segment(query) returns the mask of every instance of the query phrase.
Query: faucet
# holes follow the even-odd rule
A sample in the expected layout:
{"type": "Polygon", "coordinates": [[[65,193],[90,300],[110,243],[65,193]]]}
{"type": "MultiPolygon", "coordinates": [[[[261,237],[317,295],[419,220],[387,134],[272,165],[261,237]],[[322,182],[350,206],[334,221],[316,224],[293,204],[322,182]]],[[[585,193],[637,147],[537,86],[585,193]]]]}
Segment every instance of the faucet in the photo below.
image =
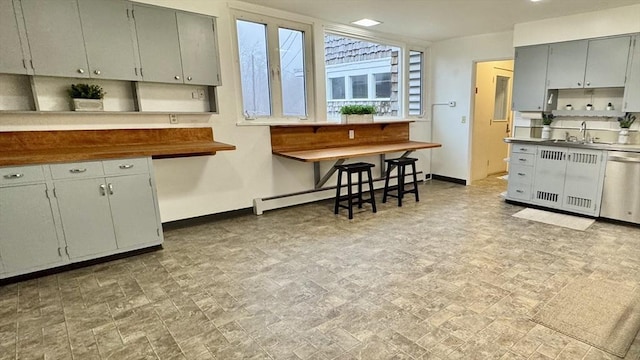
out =
{"type": "Polygon", "coordinates": [[[581,122],[580,130],[582,138],[583,139],[581,139],[583,143],[587,141],[586,136],[587,128],[586,121],[581,122]]]}

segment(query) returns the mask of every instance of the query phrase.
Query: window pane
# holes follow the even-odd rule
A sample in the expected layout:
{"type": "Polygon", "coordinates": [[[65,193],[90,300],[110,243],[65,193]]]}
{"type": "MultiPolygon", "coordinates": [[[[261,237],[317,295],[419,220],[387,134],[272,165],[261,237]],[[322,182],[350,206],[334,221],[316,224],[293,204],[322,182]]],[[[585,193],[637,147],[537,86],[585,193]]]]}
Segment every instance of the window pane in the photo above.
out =
{"type": "Polygon", "coordinates": [[[345,105],[371,105],[378,109],[378,116],[398,118],[402,116],[401,98],[403,86],[401,76],[402,72],[401,49],[395,46],[374,42],[361,40],[334,34],[325,33],[325,59],[326,79],[328,79],[327,114],[328,119],[338,119],[340,115],[340,108],[345,105]],[[338,96],[333,83],[333,78],[345,78],[346,92],[344,97],[338,96]]]}
{"type": "Polygon", "coordinates": [[[266,25],[242,20],[237,20],[237,28],[243,102],[243,112],[249,116],[271,116],[271,106],[269,76],[269,66],[267,52],[266,25]]]}
{"type": "Polygon", "coordinates": [[[338,78],[334,78],[330,79],[330,88],[331,94],[330,99],[345,99],[345,81],[344,77],[340,77],[338,78]]]}
{"type": "Polygon", "coordinates": [[[507,121],[508,96],[509,84],[511,78],[497,75],[496,78],[495,99],[494,106],[494,110],[493,121],[500,120],[507,121]]]}
{"type": "Polygon", "coordinates": [[[390,98],[391,94],[391,73],[385,73],[381,74],[374,74],[375,80],[375,86],[376,98],[390,98]]]}
{"type": "Polygon", "coordinates": [[[422,101],[423,97],[423,53],[418,51],[410,51],[409,66],[409,115],[421,115],[423,111],[422,101]]]}
{"type": "Polygon", "coordinates": [[[359,75],[357,76],[351,76],[350,78],[351,80],[352,98],[356,99],[363,98],[365,99],[368,98],[368,86],[367,75],[359,75]]]}
{"type": "Polygon", "coordinates": [[[279,42],[283,107],[283,114],[286,116],[306,116],[306,100],[304,48],[304,34],[302,31],[279,28],[279,42]]]}

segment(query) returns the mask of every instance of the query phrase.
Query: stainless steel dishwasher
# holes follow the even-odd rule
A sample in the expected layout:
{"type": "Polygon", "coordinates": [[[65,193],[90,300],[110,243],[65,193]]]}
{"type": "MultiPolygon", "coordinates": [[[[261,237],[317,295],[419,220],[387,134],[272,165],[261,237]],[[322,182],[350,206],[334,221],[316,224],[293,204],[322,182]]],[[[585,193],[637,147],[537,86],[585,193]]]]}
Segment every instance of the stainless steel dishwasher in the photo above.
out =
{"type": "Polygon", "coordinates": [[[621,151],[609,151],[608,156],[605,174],[601,211],[601,217],[631,222],[640,224],[640,153],[627,152],[621,151]]]}

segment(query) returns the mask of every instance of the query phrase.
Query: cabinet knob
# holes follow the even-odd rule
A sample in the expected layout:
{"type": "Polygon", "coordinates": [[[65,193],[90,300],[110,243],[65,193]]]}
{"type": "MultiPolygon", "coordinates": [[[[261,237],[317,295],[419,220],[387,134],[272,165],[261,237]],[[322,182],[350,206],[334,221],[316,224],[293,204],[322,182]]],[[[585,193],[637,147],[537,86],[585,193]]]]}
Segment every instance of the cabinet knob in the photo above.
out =
{"type": "Polygon", "coordinates": [[[99,70],[95,70],[94,73],[96,75],[101,75],[101,71],[99,70]]]}
{"type": "Polygon", "coordinates": [[[590,82],[586,82],[586,86],[590,86],[590,82]]]}
{"type": "Polygon", "coordinates": [[[175,77],[174,75],[175,80],[180,80],[180,76],[176,75],[175,77]]]}
{"type": "Polygon", "coordinates": [[[577,82],[577,84],[578,86],[582,86],[582,83],[581,82],[577,82]]]}
{"type": "Polygon", "coordinates": [[[24,174],[20,173],[16,173],[14,174],[10,174],[4,175],[4,178],[9,179],[15,179],[20,178],[24,176],[24,174]]]}
{"type": "Polygon", "coordinates": [[[188,81],[191,81],[192,79],[191,75],[190,77],[189,75],[187,78],[188,81]]]}
{"type": "Polygon", "coordinates": [[[77,70],[78,73],[83,74],[85,72],[84,69],[80,68],[77,70]]]}
{"type": "Polygon", "coordinates": [[[76,174],[79,173],[83,173],[87,171],[87,169],[85,168],[72,168],[74,169],[70,169],[69,172],[72,173],[76,174]]]}

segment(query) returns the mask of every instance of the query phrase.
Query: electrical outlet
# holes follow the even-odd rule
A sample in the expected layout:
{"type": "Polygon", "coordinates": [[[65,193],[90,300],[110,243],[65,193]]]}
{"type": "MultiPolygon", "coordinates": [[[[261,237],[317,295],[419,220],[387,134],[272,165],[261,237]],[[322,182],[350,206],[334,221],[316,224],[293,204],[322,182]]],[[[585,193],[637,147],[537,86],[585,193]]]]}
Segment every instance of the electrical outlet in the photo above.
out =
{"type": "Polygon", "coordinates": [[[354,139],[355,137],[355,130],[351,129],[348,131],[349,139],[354,139]]]}
{"type": "Polygon", "coordinates": [[[198,98],[199,99],[201,100],[205,98],[205,90],[203,89],[199,89],[197,90],[198,98]]]}
{"type": "Polygon", "coordinates": [[[466,123],[467,119],[466,116],[462,116],[461,119],[461,123],[464,123],[462,124],[466,123]]]}
{"type": "Polygon", "coordinates": [[[197,91],[193,91],[192,94],[192,99],[198,99],[198,98],[199,95],[197,91]]]}
{"type": "Polygon", "coordinates": [[[178,124],[178,118],[176,114],[169,114],[169,119],[171,124],[178,124]]]}

